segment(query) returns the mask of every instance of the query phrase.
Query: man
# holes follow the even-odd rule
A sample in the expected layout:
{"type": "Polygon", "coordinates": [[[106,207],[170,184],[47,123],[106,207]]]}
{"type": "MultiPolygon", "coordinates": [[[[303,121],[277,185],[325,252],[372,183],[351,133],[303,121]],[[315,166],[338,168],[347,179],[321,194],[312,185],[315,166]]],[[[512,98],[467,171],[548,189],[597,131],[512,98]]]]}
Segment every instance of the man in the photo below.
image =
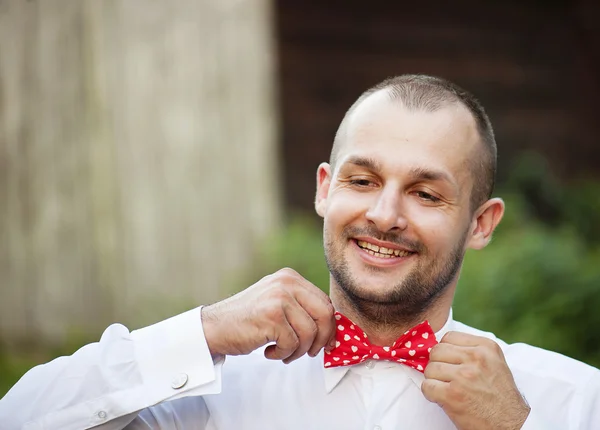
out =
{"type": "Polygon", "coordinates": [[[130,333],[119,325],[109,327],[98,344],[88,345],[72,356],[30,370],[0,403],[1,429],[79,429],[97,426],[103,429],[451,429],[554,429],[600,429],[600,371],[561,355],[520,344],[509,345],[489,334],[453,321],[451,306],[465,250],[485,248],[502,217],[505,203],[491,196],[495,174],[496,150],[492,127],[483,109],[471,95],[445,80],[424,76],[401,76],[382,83],[364,93],[348,111],[337,132],[329,162],[318,166],[315,209],[324,220],[324,246],[330,274],[330,298],[292,269],[280,270],[231,298],[130,333]]]}

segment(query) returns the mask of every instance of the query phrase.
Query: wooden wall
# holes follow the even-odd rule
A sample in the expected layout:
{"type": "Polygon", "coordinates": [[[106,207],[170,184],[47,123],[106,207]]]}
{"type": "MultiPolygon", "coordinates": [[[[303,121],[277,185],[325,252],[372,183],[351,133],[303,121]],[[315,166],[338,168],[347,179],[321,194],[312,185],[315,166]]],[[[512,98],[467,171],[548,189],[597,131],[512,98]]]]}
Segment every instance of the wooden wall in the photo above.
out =
{"type": "Polygon", "coordinates": [[[277,137],[273,27],[269,0],[238,1],[184,0],[173,2],[138,0],[0,0],[0,339],[9,344],[23,340],[60,342],[71,332],[95,332],[116,320],[135,326],[156,321],[180,309],[189,308],[224,297],[229,276],[251,260],[253,246],[279,221],[280,204],[276,171],[277,137]]]}

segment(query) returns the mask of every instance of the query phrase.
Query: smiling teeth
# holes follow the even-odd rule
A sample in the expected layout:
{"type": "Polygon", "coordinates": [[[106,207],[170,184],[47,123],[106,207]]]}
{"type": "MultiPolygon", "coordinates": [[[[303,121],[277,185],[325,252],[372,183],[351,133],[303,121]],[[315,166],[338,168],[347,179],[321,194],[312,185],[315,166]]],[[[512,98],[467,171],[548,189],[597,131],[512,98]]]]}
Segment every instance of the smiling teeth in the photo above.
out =
{"type": "Polygon", "coordinates": [[[396,249],[390,249],[372,244],[365,241],[357,241],[359,247],[366,250],[370,254],[382,258],[405,257],[411,254],[410,252],[396,249]]]}

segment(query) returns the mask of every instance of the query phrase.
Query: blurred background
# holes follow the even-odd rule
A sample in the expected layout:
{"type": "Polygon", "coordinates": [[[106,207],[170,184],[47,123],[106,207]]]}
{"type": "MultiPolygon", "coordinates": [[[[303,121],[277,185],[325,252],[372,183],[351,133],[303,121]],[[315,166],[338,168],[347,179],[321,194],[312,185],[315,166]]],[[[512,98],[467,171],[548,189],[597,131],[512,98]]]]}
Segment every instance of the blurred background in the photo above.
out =
{"type": "Polygon", "coordinates": [[[328,280],[321,242],[321,222],[312,212],[316,166],[327,160],[334,133],[347,108],[364,90],[391,75],[423,72],[448,78],[474,93],[486,107],[495,127],[499,150],[499,182],[496,193],[507,201],[507,214],[488,249],[467,254],[454,308],[455,319],[495,333],[508,342],[528,342],[600,366],[600,120],[600,15],[596,2],[583,0],[481,2],[472,0],[452,2],[337,1],[199,0],[0,0],[0,397],[29,368],[97,340],[108,324],[118,321],[133,329],[237,292],[283,266],[290,266],[327,292],[328,280]]]}

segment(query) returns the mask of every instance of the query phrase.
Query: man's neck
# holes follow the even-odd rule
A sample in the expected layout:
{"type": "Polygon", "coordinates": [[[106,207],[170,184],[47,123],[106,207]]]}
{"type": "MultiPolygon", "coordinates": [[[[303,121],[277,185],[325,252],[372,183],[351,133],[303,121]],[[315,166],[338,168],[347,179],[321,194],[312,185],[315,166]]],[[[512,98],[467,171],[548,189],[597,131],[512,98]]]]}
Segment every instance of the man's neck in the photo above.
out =
{"type": "Polygon", "coordinates": [[[332,286],[331,291],[331,298],[334,305],[335,309],[347,317],[365,331],[371,343],[375,345],[384,346],[390,346],[409,329],[426,320],[431,326],[434,332],[439,331],[446,323],[449,317],[455,288],[450,288],[441,295],[431,307],[421,314],[409,319],[405,322],[401,323],[388,323],[380,321],[374,321],[366,317],[356,310],[356,309],[341,292],[332,286]]]}

